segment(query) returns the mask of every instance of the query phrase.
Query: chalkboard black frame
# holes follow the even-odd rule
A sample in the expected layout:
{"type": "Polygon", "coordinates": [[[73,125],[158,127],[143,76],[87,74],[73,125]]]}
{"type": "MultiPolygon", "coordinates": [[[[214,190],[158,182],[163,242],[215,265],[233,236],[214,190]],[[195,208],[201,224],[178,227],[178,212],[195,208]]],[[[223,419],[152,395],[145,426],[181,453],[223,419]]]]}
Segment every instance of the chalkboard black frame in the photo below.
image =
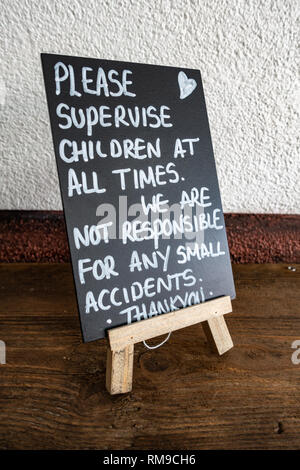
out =
{"type": "MultiPolygon", "coordinates": [[[[218,182],[200,70],[49,54],[41,54],[42,64],[55,153],[70,250],[82,331],[84,342],[104,337],[108,329],[222,296],[236,297],[218,182]],[[105,207],[111,206],[119,211],[124,199],[130,210],[144,197],[144,204],[157,200],[158,193],[161,201],[168,200],[169,206],[180,205],[184,193],[186,203],[184,209],[192,208],[191,220],[198,224],[193,233],[194,239],[188,237],[183,241],[172,234],[170,238],[146,239],[140,242],[119,238],[120,213],[115,224],[115,238],[109,236],[106,244],[103,227],[101,243],[85,245],[85,227],[99,227],[105,218],[105,207]],[[90,151],[86,162],[80,154],[82,141],[90,151]],[[151,268],[151,263],[139,269],[143,253],[156,267],[151,268]],[[80,118],[79,108],[85,116],[85,125],[81,128],[74,125],[80,118]],[[184,262],[188,250],[198,254],[184,262]],[[203,202],[198,215],[196,200],[203,202]],[[139,109],[139,125],[135,126],[138,120],[135,108],[139,109]],[[122,109],[127,110],[126,117],[122,116],[122,109]],[[122,154],[116,158],[118,148],[122,154]],[[155,188],[147,179],[155,182],[155,188]],[[137,294],[142,288],[143,296],[137,294]],[[198,190],[193,206],[193,197],[198,190]]],[[[132,231],[134,217],[127,214],[128,225],[132,231]]],[[[89,240],[96,237],[98,228],[88,235],[89,240]]],[[[169,225],[175,218],[175,213],[169,212],[169,225]]],[[[142,221],[145,214],[139,214],[142,221]]]]}

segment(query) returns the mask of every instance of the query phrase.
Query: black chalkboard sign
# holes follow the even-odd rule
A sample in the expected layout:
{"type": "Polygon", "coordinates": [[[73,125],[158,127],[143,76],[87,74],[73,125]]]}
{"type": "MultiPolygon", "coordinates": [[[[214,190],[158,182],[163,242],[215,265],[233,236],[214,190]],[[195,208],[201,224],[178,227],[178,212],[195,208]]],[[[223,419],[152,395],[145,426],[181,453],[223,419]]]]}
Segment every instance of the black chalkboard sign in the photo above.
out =
{"type": "Polygon", "coordinates": [[[42,63],[59,178],[84,341],[89,341],[104,337],[106,329],[149,318],[225,295],[235,296],[235,292],[207,115],[200,72],[197,70],[47,54],[42,54],[42,63]]]}

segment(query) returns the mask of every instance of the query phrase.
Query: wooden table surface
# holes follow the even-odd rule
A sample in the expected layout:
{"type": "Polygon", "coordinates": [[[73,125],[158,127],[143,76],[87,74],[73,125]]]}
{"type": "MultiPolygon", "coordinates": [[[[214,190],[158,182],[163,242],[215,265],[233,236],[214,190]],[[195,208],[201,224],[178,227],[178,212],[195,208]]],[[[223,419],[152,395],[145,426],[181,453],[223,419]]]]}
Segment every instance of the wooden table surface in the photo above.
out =
{"type": "Polygon", "coordinates": [[[133,391],[126,395],[110,396],[105,390],[106,341],[82,344],[70,264],[24,264],[0,264],[0,340],[5,341],[7,349],[7,363],[0,366],[0,449],[245,449],[300,449],[300,366],[291,362],[292,342],[300,338],[300,264],[296,271],[288,270],[287,265],[233,265],[238,300],[233,301],[233,313],[226,316],[235,347],[223,356],[217,356],[209,350],[201,326],[192,327],[173,333],[168,343],[158,350],[148,351],[141,343],[135,347],[133,391]]]}

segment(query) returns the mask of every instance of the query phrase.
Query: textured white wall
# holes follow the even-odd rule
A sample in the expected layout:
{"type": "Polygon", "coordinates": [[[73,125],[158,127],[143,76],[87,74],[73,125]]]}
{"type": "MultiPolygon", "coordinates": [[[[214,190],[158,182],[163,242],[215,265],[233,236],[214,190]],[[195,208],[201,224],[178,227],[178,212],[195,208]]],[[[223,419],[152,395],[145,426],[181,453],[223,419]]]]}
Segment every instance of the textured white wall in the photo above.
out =
{"type": "Polygon", "coordinates": [[[163,0],[105,0],[0,0],[1,63],[0,68],[0,209],[61,209],[61,203],[41,71],[40,52],[49,52],[195,68],[200,68],[203,77],[224,207],[226,212],[259,212],[292,213],[300,212],[299,173],[299,107],[300,103],[297,46],[299,38],[299,0],[163,0]]]}

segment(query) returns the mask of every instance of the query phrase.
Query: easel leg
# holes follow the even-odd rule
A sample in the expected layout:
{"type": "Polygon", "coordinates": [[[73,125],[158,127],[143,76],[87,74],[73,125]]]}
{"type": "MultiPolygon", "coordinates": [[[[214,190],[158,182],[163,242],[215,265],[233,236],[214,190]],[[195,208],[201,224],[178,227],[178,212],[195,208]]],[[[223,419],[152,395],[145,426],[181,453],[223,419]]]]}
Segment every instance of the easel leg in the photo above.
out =
{"type": "Polygon", "coordinates": [[[130,345],[119,351],[115,351],[111,350],[110,345],[108,345],[107,352],[106,386],[106,388],[110,394],[126,393],[132,391],[133,365],[134,349],[134,345],[130,345]]]}
{"type": "Polygon", "coordinates": [[[225,320],[224,316],[218,316],[220,317],[213,318],[207,321],[202,322],[203,329],[208,341],[213,348],[215,350],[221,355],[223,354],[233,347],[233,343],[228,329],[225,320]]]}

